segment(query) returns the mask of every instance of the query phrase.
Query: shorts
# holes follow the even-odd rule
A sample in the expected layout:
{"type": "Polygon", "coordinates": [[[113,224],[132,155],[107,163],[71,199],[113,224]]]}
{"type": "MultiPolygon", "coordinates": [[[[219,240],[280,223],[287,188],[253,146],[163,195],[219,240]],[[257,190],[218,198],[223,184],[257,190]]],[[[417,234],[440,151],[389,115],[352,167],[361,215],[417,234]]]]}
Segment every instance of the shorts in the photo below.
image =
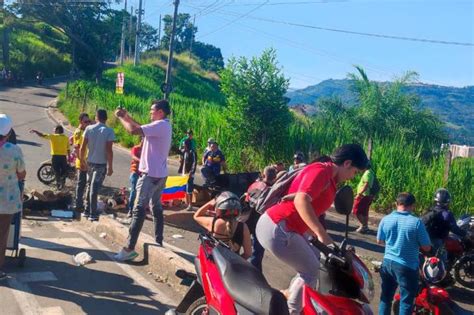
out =
{"type": "Polygon", "coordinates": [[[193,193],[194,185],[194,176],[190,177],[189,176],[188,181],[186,187],[186,192],[187,194],[191,194],[193,193]]]}
{"type": "Polygon", "coordinates": [[[354,201],[353,212],[356,215],[368,216],[369,210],[369,208],[373,200],[373,196],[365,196],[361,195],[363,196],[357,196],[354,201]]]}

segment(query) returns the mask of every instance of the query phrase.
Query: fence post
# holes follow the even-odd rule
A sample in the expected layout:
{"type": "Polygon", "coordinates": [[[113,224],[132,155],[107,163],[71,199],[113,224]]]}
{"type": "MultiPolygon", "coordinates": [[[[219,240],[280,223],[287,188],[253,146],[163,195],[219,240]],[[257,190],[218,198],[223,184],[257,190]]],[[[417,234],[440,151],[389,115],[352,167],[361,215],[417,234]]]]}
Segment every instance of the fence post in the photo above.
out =
{"type": "Polygon", "coordinates": [[[447,186],[449,177],[449,173],[452,159],[452,154],[450,149],[448,146],[448,149],[445,154],[445,164],[443,180],[444,186],[447,186]]]}

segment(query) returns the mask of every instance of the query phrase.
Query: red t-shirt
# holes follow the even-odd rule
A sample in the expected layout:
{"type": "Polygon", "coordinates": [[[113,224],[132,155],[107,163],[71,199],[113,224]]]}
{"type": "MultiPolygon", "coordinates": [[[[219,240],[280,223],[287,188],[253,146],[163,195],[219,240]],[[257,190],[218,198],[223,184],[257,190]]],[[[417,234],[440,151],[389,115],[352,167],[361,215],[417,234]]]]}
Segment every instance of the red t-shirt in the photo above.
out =
{"type": "MultiPolygon", "coordinates": [[[[142,147],[139,145],[135,145],[137,146],[132,147],[131,151],[131,155],[134,156],[139,157],[140,159],[141,155],[142,147]]],[[[137,161],[132,158],[131,162],[131,166],[130,171],[133,173],[138,173],[138,171],[139,161],[137,161]]]]}
{"type": "MultiPolygon", "coordinates": [[[[332,205],[337,189],[336,184],[332,175],[333,163],[314,163],[305,167],[296,177],[291,184],[287,194],[302,192],[307,193],[312,199],[311,203],[317,217],[324,213],[332,205]]],[[[293,201],[285,201],[271,207],[266,212],[276,224],[285,219],[287,230],[303,235],[309,228],[301,218],[296,209],[293,201]]]]}

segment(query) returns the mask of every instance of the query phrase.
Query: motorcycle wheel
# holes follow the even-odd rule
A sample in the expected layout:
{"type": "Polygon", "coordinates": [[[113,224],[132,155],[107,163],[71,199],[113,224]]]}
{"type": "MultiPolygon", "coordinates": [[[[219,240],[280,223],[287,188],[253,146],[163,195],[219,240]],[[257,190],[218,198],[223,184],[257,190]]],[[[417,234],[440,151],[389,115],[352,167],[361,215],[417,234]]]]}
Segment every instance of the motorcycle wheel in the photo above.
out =
{"type": "MultiPolygon", "coordinates": [[[[444,315],[454,315],[456,314],[446,302],[441,302],[436,305],[439,311],[438,315],[439,314],[444,315]]],[[[401,301],[397,300],[393,302],[392,311],[393,311],[393,315],[399,315],[400,306],[400,302],[401,301]]],[[[432,311],[424,308],[422,309],[414,310],[414,314],[432,314],[432,311]]]]}
{"type": "Polygon", "coordinates": [[[186,315],[206,315],[209,313],[208,310],[207,302],[206,301],[205,296],[203,296],[195,301],[191,304],[186,312],[186,315]]]}
{"type": "Polygon", "coordinates": [[[474,253],[463,256],[455,265],[454,268],[454,273],[456,281],[467,288],[474,289],[474,253]]]}
{"type": "Polygon", "coordinates": [[[37,172],[37,176],[40,182],[46,185],[49,185],[54,182],[55,178],[54,169],[53,171],[52,164],[50,163],[45,163],[40,166],[40,167],[37,172]]]}

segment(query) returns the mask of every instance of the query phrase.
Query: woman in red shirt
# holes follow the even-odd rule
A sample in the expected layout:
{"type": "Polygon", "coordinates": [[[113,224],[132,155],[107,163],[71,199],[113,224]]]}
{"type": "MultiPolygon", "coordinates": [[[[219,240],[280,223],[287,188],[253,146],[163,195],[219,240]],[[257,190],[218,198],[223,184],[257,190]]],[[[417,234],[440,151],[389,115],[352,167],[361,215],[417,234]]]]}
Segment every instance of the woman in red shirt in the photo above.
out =
{"type": "Polygon", "coordinates": [[[317,237],[319,241],[327,245],[332,244],[333,241],[321,224],[318,217],[325,213],[334,201],[338,183],[352,179],[356,173],[365,169],[368,163],[368,159],[362,147],[357,144],[347,144],[336,149],[331,156],[331,162],[309,164],[303,169],[292,182],[287,194],[295,197],[290,200],[284,200],[270,208],[262,215],[258,222],[256,231],[258,240],[266,250],[270,251],[278,258],[296,270],[297,274],[290,283],[288,305],[291,314],[300,314],[302,307],[302,290],[305,283],[316,288],[319,276],[319,251],[307,241],[309,236],[317,237]]]}

